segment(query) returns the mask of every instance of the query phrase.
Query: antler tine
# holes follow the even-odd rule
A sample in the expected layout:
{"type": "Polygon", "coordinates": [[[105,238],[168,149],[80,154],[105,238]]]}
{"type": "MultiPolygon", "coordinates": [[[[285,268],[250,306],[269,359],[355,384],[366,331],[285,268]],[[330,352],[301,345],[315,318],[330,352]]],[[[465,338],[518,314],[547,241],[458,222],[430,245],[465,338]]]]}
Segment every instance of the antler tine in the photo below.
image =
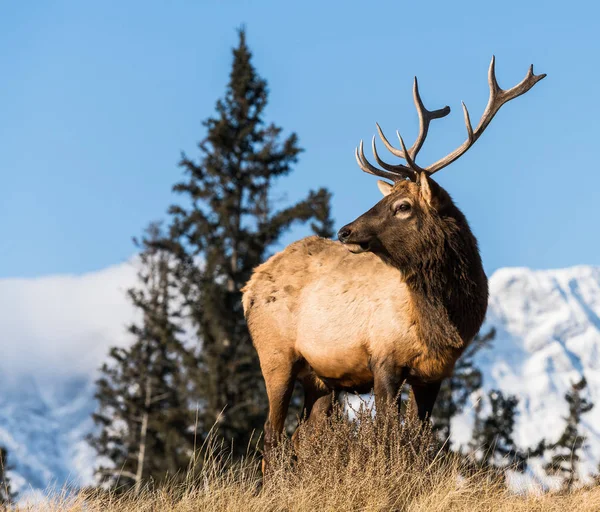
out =
{"type": "Polygon", "coordinates": [[[538,82],[544,78],[547,74],[534,75],[533,70],[533,65],[531,65],[525,78],[518,84],[510,89],[506,90],[501,89],[498,84],[495,73],[495,57],[493,56],[489,67],[488,76],[488,80],[490,91],[488,103],[477,127],[473,130],[471,124],[469,114],[466,107],[463,102],[463,108],[468,137],[466,141],[458,148],[448,155],[429,166],[425,169],[429,174],[433,174],[453,162],[461,156],[475,143],[485,130],[495,115],[504,104],[513,99],[527,92],[538,82]]]}
{"type": "Polygon", "coordinates": [[[375,137],[373,135],[372,142],[372,149],[375,159],[380,166],[389,171],[395,173],[401,174],[403,178],[413,178],[413,170],[409,167],[405,166],[401,164],[395,165],[388,164],[380,159],[376,148],[375,137]]]}
{"type": "Polygon", "coordinates": [[[396,170],[392,172],[380,169],[369,163],[364,154],[363,141],[361,140],[358,148],[355,149],[355,155],[358,165],[364,172],[388,179],[394,182],[399,181],[408,177],[412,177],[413,173],[408,168],[406,172],[400,169],[396,170]]]}
{"type": "Polygon", "coordinates": [[[450,107],[448,106],[432,111],[427,110],[424,105],[420,96],[417,77],[414,77],[413,92],[413,97],[419,118],[419,134],[415,142],[409,150],[410,156],[414,161],[418,154],[427,136],[429,127],[431,120],[442,118],[446,116],[450,113],[450,107]]]}
{"type": "Polygon", "coordinates": [[[410,150],[407,150],[404,142],[398,130],[397,129],[396,133],[403,151],[406,156],[405,158],[408,164],[408,166],[413,172],[413,177],[424,170],[416,164],[411,156],[410,150]]]}
{"type": "Polygon", "coordinates": [[[389,151],[394,155],[400,158],[405,159],[405,153],[402,151],[396,148],[388,141],[383,132],[379,124],[377,122],[376,125],[380,137],[382,141],[388,150],[389,151]]]}
{"type": "Polygon", "coordinates": [[[472,144],[473,141],[473,131],[469,113],[465,103],[461,101],[463,109],[464,118],[467,131],[468,139],[472,144]]]}
{"type": "MultiPolygon", "coordinates": [[[[408,151],[413,161],[419,153],[429,131],[429,124],[434,119],[439,119],[447,116],[450,112],[450,108],[447,104],[444,108],[430,111],[426,109],[419,93],[419,83],[416,76],[413,85],[413,98],[419,119],[419,134],[415,142],[408,151]]],[[[383,133],[379,124],[375,123],[381,139],[390,153],[400,158],[406,159],[406,153],[391,145],[383,133]]]]}

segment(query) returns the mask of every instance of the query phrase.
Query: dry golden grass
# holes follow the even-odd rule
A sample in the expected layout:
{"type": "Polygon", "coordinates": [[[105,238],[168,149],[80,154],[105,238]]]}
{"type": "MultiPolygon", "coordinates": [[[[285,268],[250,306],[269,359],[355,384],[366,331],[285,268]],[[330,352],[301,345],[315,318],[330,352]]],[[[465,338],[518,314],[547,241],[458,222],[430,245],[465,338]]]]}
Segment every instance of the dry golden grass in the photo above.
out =
{"type": "Polygon", "coordinates": [[[396,414],[383,414],[374,420],[368,411],[360,410],[358,422],[348,422],[341,411],[336,411],[328,421],[311,430],[301,430],[296,458],[289,443],[284,443],[274,458],[268,479],[263,486],[259,457],[251,456],[239,463],[231,464],[223,450],[216,448],[214,439],[203,448],[205,463],[182,485],[173,485],[158,489],[146,489],[140,495],[92,492],[69,497],[51,497],[45,503],[18,509],[26,510],[82,512],[145,511],[185,512],[190,511],[320,511],[413,511],[418,512],[485,511],[600,511],[600,488],[582,490],[566,495],[516,496],[505,488],[503,476],[496,472],[475,471],[456,457],[433,449],[430,434],[426,432],[419,435],[419,426],[412,420],[399,421],[396,414]]]}

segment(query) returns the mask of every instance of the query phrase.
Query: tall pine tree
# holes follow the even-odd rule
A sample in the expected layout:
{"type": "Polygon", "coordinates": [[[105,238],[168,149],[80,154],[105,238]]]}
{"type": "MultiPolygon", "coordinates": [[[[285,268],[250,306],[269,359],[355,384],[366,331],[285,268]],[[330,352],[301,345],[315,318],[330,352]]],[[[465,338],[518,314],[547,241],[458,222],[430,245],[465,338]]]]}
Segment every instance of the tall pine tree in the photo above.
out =
{"type": "Polygon", "coordinates": [[[4,507],[9,507],[14,501],[16,497],[16,494],[12,492],[10,479],[7,472],[11,469],[8,464],[7,450],[3,447],[0,446],[0,510],[4,510],[4,507]]]}
{"type": "Polygon", "coordinates": [[[167,478],[171,481],[184,477],[193,452],[193,416],[187,384],[188,378],[183,369],[190,364],[191,355],[179,340],[181,329],[177,324],[178,314],[173,294],[172,256],[155,248],[153,244],[162,236],[157,225],[151,225],[147,232],[147,238],[140,244],[143,249],[140,256],[139,285],[128,292],[131,301],[141,315],[141,322],[132,324],[129,330],[136,340],[130,348],[115,347],[110,350],[110,361],[102,366],[96,397],[99,403],[99,410],[93,417],[100,428],[98,433],[90,438],[101,459],[109,459],[112,464],[97,469],[102,484],[123,489],[133,488],[137,493],[146,482],[159,483],[167,478]]]}
{"type": "Polygon", "coordinates": [[[252,271],[276,245],[283,233],[295,223],[311,221],[312,232],[325,237],[332,237],[332,221],[330,217],[330,193],[324,189],[309,192],[307,199],[276,211],[272,197],[272,186],[277,179],[290,173],[301,151],[296,134],[282,138],[282,128],[264,121],[268,92],[266,81],[258,75],[253,65],[244,30],[239,30],[239,44],[233,51],[233,65],[224,98],[216,102],[216,115],[204,121],[207,137],[199,143],[200,156],[197,162],[184,155],[180,164],[187,178],[174,186],[174,191],[182,196],[183,203],[170,207],[172,221],[169,240],[165,240],[162,247],[167,248],[178,258],[182,293],[201,348],[194,381],[200,400],[198,432],[204,436],[212,427],[238,454],[244,453],[254,430],[261,431],[267,409],[266,395],[258,360],[247,329],[241,304],[241,289],[250,277],[252,271]]]}
{"type": "Polygon", "coordinates": [[[495,330],[492,329],[484,335],[478,334],[457,362],[452,375],[443,381],[432,415],[434,432],[438,434],[439,439],[447,450],[451,450],[451,422],[456,415],[461,413],[472,393],[481,388],[482,382],[482,375],[479,369],[475,366],[474,356],[482,349],[488,346],[495,336],[495,330]]]}
{"type": "Polygon", "coordinates": [[[579,478],[578,471],[578,465],[586,438],[580,431],[580,423],[583,415],[593,409],[593,404],[589,400],[582,396],[582,391],[588,386],[584,377],[578,382],[572,383],[570,391],[564,395],[569,407],[569,414],[566,421],[565,429],[557,442],[548,447],[554,452],[549,463],[544,467],[548,474],[563,476],[563,485],[565,490],[570,491],[579,478]]]}

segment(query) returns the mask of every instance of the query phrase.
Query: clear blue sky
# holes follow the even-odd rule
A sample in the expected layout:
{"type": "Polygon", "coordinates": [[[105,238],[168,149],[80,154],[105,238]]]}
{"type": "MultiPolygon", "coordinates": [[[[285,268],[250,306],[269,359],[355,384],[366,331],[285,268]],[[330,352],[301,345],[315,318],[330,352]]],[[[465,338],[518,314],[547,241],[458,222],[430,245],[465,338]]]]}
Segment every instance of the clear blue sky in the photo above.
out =
{"type": "MultiPolygon", "coordinates": [[[[310,187],[327,186],[334,194],[334,213],[338,227],[358,216],[380,198],[374,179],[358,170],[352,151],[360,139],[370,140],[378,120],[391,138],[398,127],[410,144],[418,127],[411,94],[412,76],[418,75],[424,101],[431,109],[451,105],[452,115],[434,123],[419,162],[425,165],[456,148],[466,137],[459,101],[466,101],[475,125],[488,99],[486,73],[491,54],[496,54],[499,85],[509,87],[521,80],[530,63],[549,76],[526,95],[505,106],[476,145],[461,160],[437,175],[468,217],[479,240],[488,273],[503,265],[547,268],[600,263],[600,172],[597,162],[600,111],[599,32],[600,7],[593,1],[416,2],[151,1],[56,1],[1,2],[0,15],[0,277],[85,272],[123,261],[135,252],[130,240],[151,220],[161,219],[173,198],[169,188],[182,176],[177,164],[182,149],[193,157],[203,132],[201,121],[210,115],[227,82],[237,27],[245,23],[257,68],[270,84],[269,119],[298,134],[306,151],[292,176],[279,182],[281,195],[292,201],[304,195],[310,187]]],[[[306,233],[298,229],[286,236],[286,243],[306,233]]]]}

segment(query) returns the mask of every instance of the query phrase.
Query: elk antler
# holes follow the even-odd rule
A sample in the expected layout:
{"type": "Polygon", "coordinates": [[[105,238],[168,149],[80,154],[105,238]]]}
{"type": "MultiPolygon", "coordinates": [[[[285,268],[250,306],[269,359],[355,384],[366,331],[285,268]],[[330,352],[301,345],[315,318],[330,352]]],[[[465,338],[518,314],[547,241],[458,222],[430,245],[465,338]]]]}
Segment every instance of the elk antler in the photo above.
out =
{"type": "Polygon", "coordinates": [[[376,124],[379,135],[387,149],[394,155],[406,160],[407,165],[400,164],[396,165],[387,164],[380,159],[376,149],[374,136],[372,140],[372,149],[376,161],[384,170],[378,168],[369,163],[364,154],[362,141],[355,151],[355,155],[360,168],[365,172],[389,179],[395,182],[407,178],[415,181],[419,172],[424,172],[430,175],[445,167],[459,158],[478,140],[502,105],[528,91],[539,81],[544,78],[547,74],[533,75],[533,64],[524,79],[511,89],[504,90],[499,87],[495,74],[495,57],[492,57],[488,74],[490,94],[486,108],[477,127],[473,130],[466,104],[462,103],[467,133],[467,140],[458,148],[443,158],[425,168],[420,167],[414,162],[427,135],[431,120],[442,118],[450,112],[449,106],[433,111],[428,111],[424,106],[420,96],[416,76],[414,81],[413,94],[420,122],[419,134],[414,144],[407,150],[400,133],[396,131],[402,151],[391,145],[381,130],[380,125],[376,124]]]}

